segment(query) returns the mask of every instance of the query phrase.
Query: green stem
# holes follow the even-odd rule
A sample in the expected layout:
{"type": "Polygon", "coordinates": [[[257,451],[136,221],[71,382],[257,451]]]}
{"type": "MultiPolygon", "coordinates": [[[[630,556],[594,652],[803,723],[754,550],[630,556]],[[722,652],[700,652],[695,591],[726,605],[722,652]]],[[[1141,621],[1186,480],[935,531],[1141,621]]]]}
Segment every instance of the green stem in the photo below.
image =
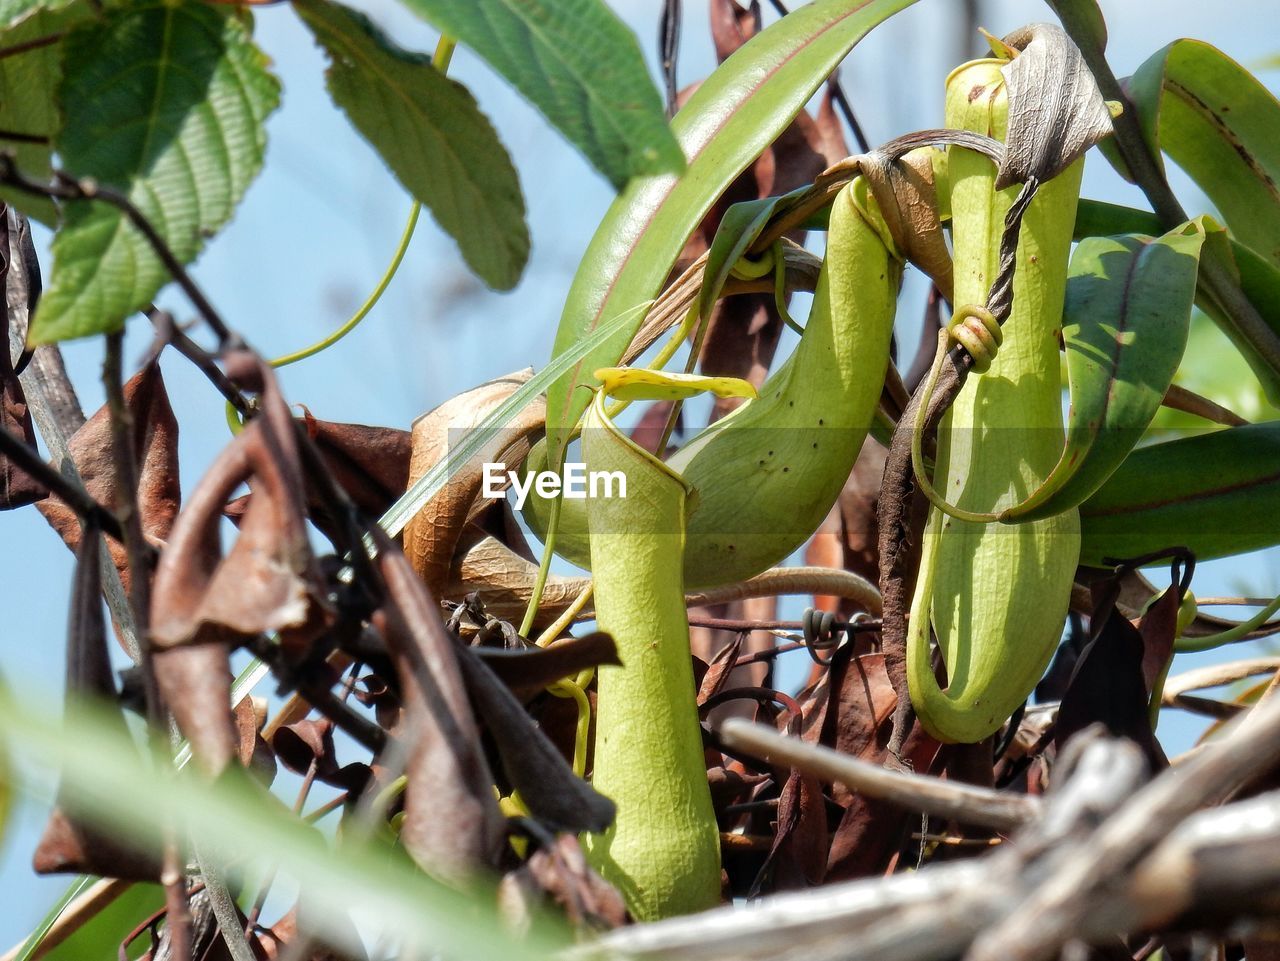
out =
{"type": "Polygon", "coordinates": [[[375,288],[356,312],[337,329],[319,341],[299,350],[270,361],[272,368],[284,367],[315,355],[335,344],[357,327],[379,301],[399,269],[415,230],[421,210],[421,202],[414,199],[409,215],[393,257],[375,288]]]}
{"type": "Polygon", "coordinates": [[[1280,609],[1280,596],[1278,596],[1265,607],[1247,620],[1219,633],[1200,637],[1179,637],[1175,643],[1175,650],[1180,653],[1199,652],[1213,649],[1220,646],[1246,639],[1247,635],[1260,627],[1280,609]]]}

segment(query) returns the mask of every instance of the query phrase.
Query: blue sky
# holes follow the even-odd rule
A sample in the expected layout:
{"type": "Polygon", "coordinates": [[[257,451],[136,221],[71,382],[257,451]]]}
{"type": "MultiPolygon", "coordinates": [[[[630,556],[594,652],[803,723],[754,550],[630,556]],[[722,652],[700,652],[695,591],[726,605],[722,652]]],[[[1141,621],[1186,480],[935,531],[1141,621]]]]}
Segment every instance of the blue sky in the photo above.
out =
{"type": "MultiPolygon", "coordinates": [[[[425,215],[401,271],[382,302],[359,329],[336,348],[281,372],[287,397],[322,418],[402,427],[438,402],[477,383],[521,367],[545,363],[575,264],[612,197],[610,189],[526,103],[465,49],[459,50],[450,73],[472,88],[517,163],[526,195],[533,245],[529,269],[516,291],[496,295],[469,277],[451,241],[425,215]]],[[[287,5],[258,9],[256,34],[284,83],[283,107],[270,119],[267,164],[229,227],[210,244],[193,272],[230,323],[268,357],[288,352],[318,339],[346,318],[378,280],[400,234],[410,202],[374,153],[330,104],[322,81],[323,59],[287,5]]],[[[842,70],[845,87],[872,142],[941,123],[943,79],[970,47],[955,31],[955,0],[923,0],[864,40],[842,70]]],[[[7,680],[54,714],[60,701],[65,603],[71,577],[70,555],[32,509],[0,515],[0,595],[5,613],[0,631],[0,668],[7,680]]],[[[1272,0],[1139,2],[1103,2],[1110,32],[1110,58],[1118,74],[1126,75],[1160,46],[1183,35],[1205,39],[1248,66],[1280,52],[1272,0]]],[[[26,933],[65,884],[62,880],[32,879],[28,862],[44,815],[36,804],[26,803],[0,852],[0,952],[26,933]]],[[[182,361],[170,357],[164,371],[180,419],[184,486],[189,489],[228,438],[220,400],[182,361]]],[[[1280,566],[1269,554],[1204,567],[1195,585],[1201,593],[1274,593],[1280,589],[1280,566]]],[[[680,82],[703,77],[713,65],[704,0],[687,0],[680,82]]],[[[389,0],[359,4],[406,47],[432,50],[435,32],[389,0]]],[[[985,0],[982,24],[997,35],[1052,14],[1037,0],[985,0]]],[[[66,358],[87,410],[99,404],[100,344],[68,344],[66,358]]],[[[1084,195],[1138,206],[1143,200],[1094,153],[1086,166],[1084,195]]],[[[652,61],[658,0],[616,0],[613,5],[637,31],[652,61]]],[[[145,321],[132,323],[127,357],[139,358],[149,342],[145,321]]],[[[167,292],[159,301],[185,320],[193,313],[177,293],[167,292]]],[[[1185,746],[1195,728],[1170,718],[1169,728],[1185,746]]],[[[1193,213],[1205,209],[1193,188],[1180,193],[1193,213]]],[[[1274,89],[1280,76],[1262,71],[1259,76],[1274,89]]],[[[47,234],[37,237],[47,270],[47,234]]]]}

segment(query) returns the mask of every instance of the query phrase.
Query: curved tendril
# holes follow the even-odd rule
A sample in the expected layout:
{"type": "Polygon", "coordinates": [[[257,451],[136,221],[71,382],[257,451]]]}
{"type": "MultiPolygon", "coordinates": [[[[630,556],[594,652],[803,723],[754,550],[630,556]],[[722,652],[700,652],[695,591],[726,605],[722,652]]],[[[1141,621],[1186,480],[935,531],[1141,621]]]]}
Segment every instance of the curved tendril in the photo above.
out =
{"type": "Polygon", "coordinates": [[[931,505],[951,517],[975,523],[992,523],[1000,519],[999,512],[972,512],[948,503],[945,498],[932,484],[925,469],[923,453],[923,438],[928,411],[947,352],[953,342],[964,348],[974,359],[973,370],[979,374],[989,369],[1003,340],[999,323],[988,308],[967,304],[955,313],[947,327],[939,332],[937,350],[921,395],[912,427],[911,450],[912,469],[917,485],[931,505]]]}
{"type": "Polygon", "coordinates": [[[1280,609],[1280,596],[1278,596],[1250,618],[1224,631],[1212,635],[1197,637],[1179,636],[1175,642],[1175,650],[1180,653],[1206,651],[1227,644],[1247,639],[1247,635],[1261,627],[1280,609]]]}
{"type": "Polygon", "coordinates": [[[773,244],[772,253],[774,265],[774,296],[775,308],[783,322],[797,333],[803,336],[804,328],[795,321],[790,314],[787,306],[786,273],[785,253],[781,237],[773,244]]]}

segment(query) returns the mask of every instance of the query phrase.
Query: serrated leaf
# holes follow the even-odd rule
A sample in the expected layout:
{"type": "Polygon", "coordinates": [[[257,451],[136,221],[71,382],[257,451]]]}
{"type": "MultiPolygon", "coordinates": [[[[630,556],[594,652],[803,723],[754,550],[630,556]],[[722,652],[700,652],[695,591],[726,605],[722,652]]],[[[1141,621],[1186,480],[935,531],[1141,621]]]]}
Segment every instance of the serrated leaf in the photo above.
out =
{"type": "Polygon", "coordinates": [[[470,268],[491,287],[506,291],[516,284],[528,259],[530,242],[517,172],[495,131],[465,87],[442,76],[427,57],[400,49],[362,14],[328,0],[299,0],[294,6],[332,61],[326,75],[331,95],[360,133],[374,146],[405,188],[431,210],[439,225],[455,239],[470,268]]]}
{"type": "Polygon", "coordinates": [[[632,178],[682,169],[684,158],[669,128],[661,99],[648,72],[636,38],[602,0],[403,0],[406,6],[480,55],[532,103],[619,190],[632,178]]]}
{"type": "MultiPolygon", "coordinates": [[[[686,239],[725,189],[788,126],[828,75],[868,31],[915,0],[814,0],[761,31],[725,61],[698,89],[672,121],[672,128],[688,159],[688,168],[680,177],[662,176],[636,180],[618,197],[600,224],[579,267],[564,308],[553,349],[553,357],[566,353],[609,318],[618,316],[656,297],[686,239]]],[[[588,371],[618,363],[642,318],[637,317],[635,325],[620,331],[577,363],[548,390],[548,423],[552,463],[560,458],[560,446],[588,404],[587,392],[577,389],[589,380],[588,371]]]]}
{"type": "Polygon", "coordinates": [[[1044,483],[1020,505],[1005,512],[1000,520],[1021,521],[1051,516],[1080,504],[1111,475],[1140,440],[1158,409],[1181,361],[1187,339],[1201,249],[1206,237],[1205,225],[1195,220],[1154,239],[1135,235],[1110,238],[1090,238],[1080,242],[1072,256],[1063,317],[1071,401],[1064,452],[1044,483]]]}
{"type": "Polygon", "coordinates": [[[709,391],[719,397],[735,397],[753,399],[757,397],[757,391],[751,383],[737,377],[714,376],[624,367],[611,367],[595,370],[594,377],[601,382],[601,388],[607,396],[624,401],[651,400],[681,400],[709,391]]]}
{"type": "MultiPolygon", "coordinates": [[[[250,39],[246,19],[232,10],[196,3],[146,3],[107,11],[101,21],[73,29],[63,41],[65,73],[59,93],[65,120],[55,145],[67,172],[123,191],[157,229],[181,263],[197,256],[206,238],[224,224],[260,168],[265,148],[264,118],[278,103],[279,84],[266,68],[266,57],[250,39]]],[[[39,344],[118,329],[126,317],[150,301],[170,277],[148,243],[118,209],[101,201],[73,201],[64,206],[64,225],[53,240],[53,274],[31,326],[29,342],[39,344]]]]}
{"type": "MultiPolygon", "coordinates": [[[[0,147],[13,151],[16,168],[29,178],[47,182],[51,177],[52,144],[61,122],[56,93],[62,74],[62,53],[59,42],[55,42],[0,59],[0,127],[7,135],[18,134],[20,138],[0,137],[0,147]],[[44,142],[31,142],[26,138],[43,138],[44,142]]],[[[9,48],[58,34],[88,15],[87,7],[81,3],[48,5],[0,3],[0,21],[9,24],[0,34],[0,48],[9,48]],[[17,5],[31,8],[17,19],[10,17],[17,5]]],[[[31,217],[49,226],[56,224],[58,210],[49,198],[9,188],[2,188],[0,197],[31,217]]]]}
{"type": "Polygon", "coordinates": [[[1152,152],[1159,158],[1161,149],[1191,176],[1219,210],[1235,238],[1271,262],[1280,267],[1280,137],[1280,103],[1254,76],[1219,50],[1201,41],[1177,40],[1150,57],[1126,83],[1152,152]]]}

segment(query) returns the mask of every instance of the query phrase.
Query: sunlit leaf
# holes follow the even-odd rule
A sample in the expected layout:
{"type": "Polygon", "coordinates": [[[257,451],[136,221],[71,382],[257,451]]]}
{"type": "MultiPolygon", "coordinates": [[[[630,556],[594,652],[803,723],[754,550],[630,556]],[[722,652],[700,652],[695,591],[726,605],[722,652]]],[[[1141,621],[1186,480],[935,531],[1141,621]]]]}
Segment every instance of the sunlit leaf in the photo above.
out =
{"type": "Polygon", "coordinates": [[[481,113],[469,91],[437,70],[428,57],[400,49],[362,14],[328,0],[301,0],[293,5],[332,60],[326,75],[330,93],[360,133],[374,146],[408,191],[430,208],[439,225],[454,238],[471,269],[491,287],[505,291],[516,284],[528,258],[530,244],[522,195],[515,168],[488,119],[481,113]]]}
{"type": "Polygon", "coordinates": [[[610,397],[625,401],[648,400],[675,400],[688,398],[703,392],[710,392],[720,397],[756,398],[757,394],[755,387],[743,379],[732,377],[718,377],[626,367],[611,367],[596,370],[593,376],[601,382],[602,390],[610,397]]]}
{"type": "Polygon", "coordinates": [[[1148,140],[1158,157],[1161,149],[1188,173],[1216,206],[1235,237],[1274,264],[1280,265],[1280,143],[1275,131],[1280,127],[1280,102],[1245,69],[1208,43],[1183,39],[1170,44],[1148,59],[1128,81],[1128,90],[1148,140]]]}
{"type": "Polygon", "coordinates": [[[403,0],[405,5],[481,56],[531,102],[619,189],[632,177],[677,171],[684,165],[681,151],[668,128],[661,98],[649,75],[635,37],[602,0],[465,0],[403,0]]]}
{"type": "MultiPolygon", "coordinates": [[[[0,129],[25,139],[0,139],[0,146],[13,152],[15,166],[27,177],[46,182],[50,179],[52,146],[62,123],[56,93],[62,74],[62,52],[60,42],[28,49],[18,55],[0,58],[0,129]],[[43,142],[32,142],[26,138],[43,138],[43,142]]],[[[9,48],[50,36],[54,37],[88,15],[87,4],[65,4],[9,3],[0,7],[0,21],[9,25],[0,33],[0,48],[9,48]],[[11,17],[11,10],[29,7],[17,18],[11,17]]],[[[46,197],[4,187],[0,195],[30,217],[52,227],[56,222],[57,212],[53,202],[46,197]]]]}
{"type": "MultiPolygon", "coordinates": [[[[208,237],[226,222],[261,166],[265,145],[264,118],[278,103],[279,85],[266,68],[266,57],[250,39],[246,20],[230,8],[198,4],[147,3],[110,9],[101,20],[73,29],[63,41],[64,78],[58,93],[66,118],[55,144],[66,171],[125,193],[157,229],[181,263],[194,259],[208,237]]],[[[117,329],[128,315],[150,301],[170,276],[144,237],[116,207],[100,201],[79,200],[64,205],[64,227],[54,236],[52,275],[28,334],[31,343],[44,343],[117,329]]]]}
{"type": "MultiPolygon", "coordinates": [[[[789,125],[826,77],[867,32],[914,0],[819,0],[799,8],[758,34],[723,63],[695,92],[671,123],[690,163],[681,176],[660,176],[634,181],[615,202],[602,221],[580,265],[563,312],[553,350],[554,356],[564,355],[605,321],[655,297],[687,239],[725,188],[789,125]]],[[[572,367],[548,390],[548,427],[551,433],[551,462],[560,458],[557,448],[588,405],[589,395],[578,387],[589,382],[588,372],[618,363],[641,319],[634,324],[622,329],[572,367]]]]}
{"type": "Polygon", "coordinates": [[[1131,235],[1112,238],[1089,238],[1078,245],[1071,260],[1063,322],[1071,397],[1065,446],[1060,460],[1041,486],[1025,502],[1004,514],[1007,520],[1046,517],[1078,505],[1115,470],[1141,438],[1161,404],[1184,354],[1192,308],[1201,246],[1205,239],[1205,226],[1194,221],[1155,239],[1131,235]]]}

